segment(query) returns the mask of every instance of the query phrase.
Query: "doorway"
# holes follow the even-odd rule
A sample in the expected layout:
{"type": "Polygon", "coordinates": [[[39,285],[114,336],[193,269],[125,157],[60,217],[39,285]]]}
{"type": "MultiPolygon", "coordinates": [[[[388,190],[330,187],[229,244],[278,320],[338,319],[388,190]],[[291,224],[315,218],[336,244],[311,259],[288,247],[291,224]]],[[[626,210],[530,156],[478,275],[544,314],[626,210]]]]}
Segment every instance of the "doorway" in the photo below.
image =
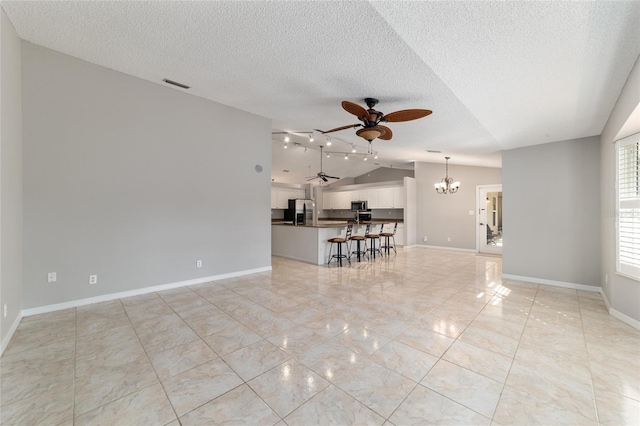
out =
{"type": "Polygon", "coordinates": [[[502,254],[503,239],[502,216],[502,184],[495,185],[481,185],[477,186],[477,221],[478,225],[477,230],[477,251],[481,253],[498,254],[502,254]]]}

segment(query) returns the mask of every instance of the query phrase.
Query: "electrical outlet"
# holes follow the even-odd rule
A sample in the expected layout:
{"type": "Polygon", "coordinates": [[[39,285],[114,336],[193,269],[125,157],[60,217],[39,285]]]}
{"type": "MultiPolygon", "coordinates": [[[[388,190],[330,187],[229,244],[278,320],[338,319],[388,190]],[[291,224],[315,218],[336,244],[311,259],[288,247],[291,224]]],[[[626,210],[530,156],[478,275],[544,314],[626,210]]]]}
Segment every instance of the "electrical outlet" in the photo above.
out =
{"type": "Polygon", "coordinates": [[[97,275],[90,275],[89,278],[89,284],[94,285],[92,284],[97,284],[97,275]]]}
{"type": "Polygon", "coordinates": [[[197,260],[196,265],[197,268],[201,268],[202,266],[202,260],[197,260]]]}
{"type": "Polygon", "coordinates": [[[428,239],[426,235],[425,237],[424,235],[423,242],[427,242],[428,239]]]}
{"type": "Polygon", "coordinates": [[[605,283],[608,284],[608,274],[605,274],[605,283]]]}
{"type": "Polygon", "coordinates": [[[448,236],[447,241],[450,242],[451,240],[450,236],[449,238],[448,236]]]}
{"type": "Polygon", "coordinates": [[[49,274],[48,272],[48,277],[47,279],[49,283],[54,282],[58,281],[57,280],[56,272],[50,272],[49,274]]]}
{"type": "Polygon", "coordinates": [[[8,306],[5,302],[3,309],[3,317],[6,318],[8,313],[8,306]]]}

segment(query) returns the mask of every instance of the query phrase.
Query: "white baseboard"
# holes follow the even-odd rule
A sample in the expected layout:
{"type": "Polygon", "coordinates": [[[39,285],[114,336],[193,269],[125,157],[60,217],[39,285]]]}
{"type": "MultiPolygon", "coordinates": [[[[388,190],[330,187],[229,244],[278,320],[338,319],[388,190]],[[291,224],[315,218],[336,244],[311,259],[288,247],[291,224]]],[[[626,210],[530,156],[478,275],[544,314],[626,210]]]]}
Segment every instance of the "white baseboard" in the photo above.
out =
{"type": "Polygon", "coordinates": [[[283,254],[278,254],[272,253],[272,256],[277,257],[293,260],[301,262],[319,266],[326,264],[324,261],[321,263],[316,263],[312,262],[307,259],[297,257],[283,254]]]}
{"type": "Polygon", "coordinates": [[[82,299],[56,304],[21,310],[21,316],[28,316],[51,312],[91,304],[144,294],[208,282],[215,281],[257,273],[271,271],[272,266],[253,269],[206,277],[155,286],[122,292],[82,299]]]}
{"type": "Polygon", "coordinates": [[[603,288],[600,288],[600,293],[606,306],[607,311],[610,312],[611,312],[611,308],[612,309],[608,299],[605,293],[603,288]]]}
{"type": "Polygon", "coordinates": [[[609,309],[609,314],[615,318],[634,328],[638,330],[640,330],[640,321],[634,319],[614,309],[609,309]]]}
{"type": "Polygon", "coordinates": [[[553,286],[578,290],[592,292],[600,292],[601,287],[567,282],[544,279],[531,277],[520,276],[508,274],[502,274],[502,278],[533,283],[553,286]]]}
{"type": "Polygon", "coordinates": [[[640,331],[640,321],[634,319],[612,308],[610,303],[603,289],[601,287],[600,292],[607,309],[610,315],[624,323],[640,331]]]}
{"type": "Polygon", "coordinates": [[[427,245],[417,244],[416,247],[423,248],[442,250],[446,250],[462,252],[474,253],[478,252],[474,249],[468,249],[452,247],[440,246],[427,245]]]}
{"type": "Polygon", "coordinates": [[[0,356],[3,354],[10,341],[18,327],[23,317],[21,314],[18,314],[11,326],[7,334],[0,344],[0,356]]]}

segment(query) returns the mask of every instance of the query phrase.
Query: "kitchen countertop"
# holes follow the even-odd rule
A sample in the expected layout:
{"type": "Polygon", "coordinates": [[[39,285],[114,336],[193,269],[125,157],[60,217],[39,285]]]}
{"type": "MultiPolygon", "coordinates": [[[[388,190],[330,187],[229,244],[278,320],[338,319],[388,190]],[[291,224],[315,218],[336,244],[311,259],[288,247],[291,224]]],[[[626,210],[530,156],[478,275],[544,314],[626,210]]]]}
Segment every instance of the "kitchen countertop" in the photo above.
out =
{"type": "Polygon", "coordinates": [[[319,220],[317,225],[308,224],[304,225],[295,225],[291,222],[275,220],[276,221],[272,221],[272,225],[290,226],[310,228],[338,228],[345,227],[350,224],[355,225],[377,225],[385,223],[403,223],[403,220],[393,220],[377,219],[370,222],[361,222],[358,224],[353,221],[339,220],[319,220]]]}

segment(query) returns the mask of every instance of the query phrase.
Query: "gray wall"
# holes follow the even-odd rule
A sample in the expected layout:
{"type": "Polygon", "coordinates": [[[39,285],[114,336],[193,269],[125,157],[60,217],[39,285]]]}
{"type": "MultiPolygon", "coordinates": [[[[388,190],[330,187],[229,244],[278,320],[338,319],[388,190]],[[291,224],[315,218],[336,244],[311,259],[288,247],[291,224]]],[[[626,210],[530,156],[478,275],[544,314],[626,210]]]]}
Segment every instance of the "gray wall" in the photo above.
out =
{"type": "Polygon", "coordinates": [[[269,120],[156,84],[100,67],[23,41],[24,245],[24,309],[221,274],[233,273],[270,266],[270,202],[271,124],[269,120]],[[47,283],[47,272],[57,271],[57,283],[47,283]],[[98,285],[88,285],[88,276],[98,274],[98,285]],[[254,171],[256,163],[265,168],[261,174],[254,171]],[[196,269],[197,259],[203,260],[203,268],[196,269]]]}
{"type": "Polygon", "coordinates": [[[551,143],[504,151],[502,156],[503,186],[503,224],[504,228],[503,273],[507,274],[582,285],[599,286],[600,266],[600,157],[600,137],[593,137],[551,143]]]}
{"type": "Polygon", "coordinates": [[[381,167],[363,175],[356,177],[353,183],[358,184],[372,183],[392,181],[402,181],[404,177],[414,177],[415,174],[413,170],[408,170],[396,168],[381,167]]]}
{"type": "Polygon", "coordinates": [[[6,347],[12,327],[16,327],[22,303],[22,246],[23,242],[22,225],[22,151],[21,96],[21,64],[20,41],[4,10],[0,9],[0,207],[0,341],[2,346],[0,352],[6,347]],[[7,305],[7,317],[3,316],[2,311],[5,304],[7,305]]]}
{"type": "Polygon", "coordinates": [[[606,296],[612,308],[635,320],[640,322],[640,283],[636,281],[615,273],[616,267],[615,263],[616,243],[615,217],[614,213],[617,209],[615,203],[615,151],[614,142],[629,135],[640,132],[640,120],[637,115],[630,118],[633,113],[638,114],[638,109],[640,105],[640,56],[634,66],[602,133],[600,150],[601,156],[601,211],[600,221],[602,228],[602,260],[601,283],[606,296]]]}
{"type": "Polygon", "coordinates": [[[472,250],[476,249],[477,220],[475,215],[469,215],[469,210],[475,213],[477,196],[476,185],[501,184],[501,169],[449,164],[449,176],[461,182],[461,188],[454,194],[437,195],[433,184],[439,182],[445,175],[445,164],[427,163],[415,163],[415,169],[417,200],[417,245],[424,245],[472,250]],[[429,240],[424,242],[425,235],[429,240]],[[450,237],[451,241],[446,240],[450,237]]]}

